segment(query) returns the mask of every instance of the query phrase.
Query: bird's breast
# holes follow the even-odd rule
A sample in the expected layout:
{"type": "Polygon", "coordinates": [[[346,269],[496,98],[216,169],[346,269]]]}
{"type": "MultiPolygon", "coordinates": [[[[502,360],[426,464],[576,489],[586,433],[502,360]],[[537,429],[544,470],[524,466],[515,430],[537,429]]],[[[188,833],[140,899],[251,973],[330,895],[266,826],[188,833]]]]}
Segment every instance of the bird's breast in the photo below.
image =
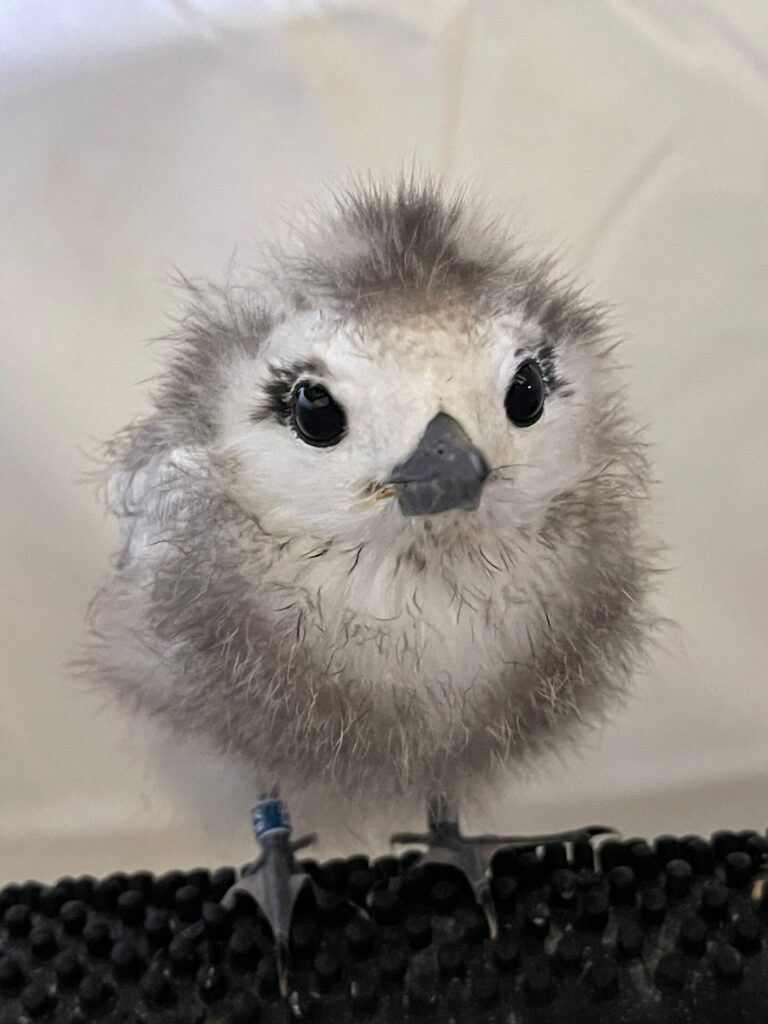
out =
{"type": "Polygon", "coordinates": [[[407,569],[394,553],[361,560],[351,572],[348,555],[330,552],[307,560],[301,570],[275,588],[270,610],[276,635],[283,635],[290,644],[300,645],[305,654],[335,676],[368,683],[373,692],[400,688],[431,694],[434,706],[450,705],[476,687],[482,687],[486,679],[495,678],[504,665],[521,658],[521,642],[528,643],[529,632],[516,609],[513,586],[507,573],[483,571],[474,565],[429,565],[427,559],[407,569]]]}

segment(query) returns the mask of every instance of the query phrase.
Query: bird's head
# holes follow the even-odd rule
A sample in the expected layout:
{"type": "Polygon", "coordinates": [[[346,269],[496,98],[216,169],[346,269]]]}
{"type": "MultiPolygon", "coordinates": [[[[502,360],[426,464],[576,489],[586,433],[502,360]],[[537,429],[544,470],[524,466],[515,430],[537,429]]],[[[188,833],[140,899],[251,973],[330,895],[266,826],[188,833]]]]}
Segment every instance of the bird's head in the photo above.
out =
{"type": "Polygon", "coordinates": [[[238,500],[257,516],[263,528],[280,539],[308,536],[320,542],[397,544],[397,538],[453,537],[539,525],[552,499],[573,487],[607,457],[601,428],[614,402],[597,328],[598,314],[566,289],[551,282],[546,263],[525,261],[488,227],[479,227],[460,200],[442,204],[433,192],[401,189],[400,193],[349,197],[300,258],[281,262],[281,286],[291,296],[286,313],[270,319],[257,345],[240,347],[228,360],[215,411],[221,448],[236,458],[238,500]]]}

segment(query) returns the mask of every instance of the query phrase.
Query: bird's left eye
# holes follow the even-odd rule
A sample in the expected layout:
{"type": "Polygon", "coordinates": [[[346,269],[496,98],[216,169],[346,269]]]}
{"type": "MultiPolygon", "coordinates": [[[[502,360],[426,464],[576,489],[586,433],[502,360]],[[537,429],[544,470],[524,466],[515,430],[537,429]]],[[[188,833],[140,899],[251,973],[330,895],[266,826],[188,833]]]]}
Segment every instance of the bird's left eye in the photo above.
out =
{"type": "Polygon", "coordinates": [[[544,408],[545,388],[544,380],[540,367],[534,359],[528,359],[519,366],[506,394],[505,407],[509,420],[517,427],[527,427],[536,423],[541,416],[544,408]]]}
{"type": "Polygon", "coordinates": [[[297,434],[305,443],[319,447],[328,447],[338,444],[346,432],[346,417],[344,411],[323,385],[302,381],[295,386],[292,396],[292,420],[297,434]]]}

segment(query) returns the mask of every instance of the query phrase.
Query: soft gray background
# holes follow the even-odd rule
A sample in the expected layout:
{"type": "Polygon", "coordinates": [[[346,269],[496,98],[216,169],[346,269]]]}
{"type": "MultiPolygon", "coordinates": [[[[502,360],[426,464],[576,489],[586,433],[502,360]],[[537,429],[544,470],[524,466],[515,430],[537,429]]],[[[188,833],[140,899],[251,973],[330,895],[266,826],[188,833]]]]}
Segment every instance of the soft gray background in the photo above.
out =
{"type": "Polygon", "coordinates": [[[766,671],[768,288],[768,18],[764,0],[419,0],[278,3],[205,0],[95,2],[6,0],[0,6],[0,666],[0,879],[240,859],[250,852],[245,834],[237,851],[185,820],[142,767],[141,735],[101,701],[74,689],[63,665],[80,637],[84,608],[105,566],[116,534],[88,487],[76,484],[90,466],[84,451],[147,407],[145,386],[160,354],[144,342],[164,332],[179,300],[167,284],[173,268],[221,277],[233,250],[245,265],[256,258],[260,237],[278,229],[294,203],[346,169],[390,169],[410,159],[487,190],[534,242],[561,247],[565,264],[618,307],[633,402],[658,450],[657,528],[669,543],[671,572],[663,582],[659,607],[679,623],[629,707],[584,750],[474,815],[487,828],[539,829],[603,820],[636,834],[764,825],[768,816],[768,707],[766,671]]]}

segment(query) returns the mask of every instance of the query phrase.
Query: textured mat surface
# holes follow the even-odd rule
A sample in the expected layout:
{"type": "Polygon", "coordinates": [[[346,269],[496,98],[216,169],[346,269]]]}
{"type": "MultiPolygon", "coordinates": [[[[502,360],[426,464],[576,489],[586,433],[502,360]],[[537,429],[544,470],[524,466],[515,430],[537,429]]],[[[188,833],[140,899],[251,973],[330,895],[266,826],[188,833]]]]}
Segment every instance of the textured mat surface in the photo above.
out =
{"type": "Polygon", "coordinates": [[[595,855],[588,845],[500,852],[493,864],[492,892],[500,927],[494,939],[466,884],[452,869],[419,866],[417,852],[370,861],[363,857],[304,863],[318,885],[299,905],[292,932],[288,994],[281,997],[270,931],[254,906],[245,900],[228,913],[218,903],[235,878],[233,869],[66,878],[46,887],[30,882],[0,889],[0,1024],[16,1024],[35,1019],[73,1024],[88,1020],[180,1024],[369,1020],[372,1024],[419,1020],[520,1024],[535,1022],[762,1024],[768,1017],[768,839],[754,832],[718,832],[708,840],[696,837],[609,841],[595,855]]]}

